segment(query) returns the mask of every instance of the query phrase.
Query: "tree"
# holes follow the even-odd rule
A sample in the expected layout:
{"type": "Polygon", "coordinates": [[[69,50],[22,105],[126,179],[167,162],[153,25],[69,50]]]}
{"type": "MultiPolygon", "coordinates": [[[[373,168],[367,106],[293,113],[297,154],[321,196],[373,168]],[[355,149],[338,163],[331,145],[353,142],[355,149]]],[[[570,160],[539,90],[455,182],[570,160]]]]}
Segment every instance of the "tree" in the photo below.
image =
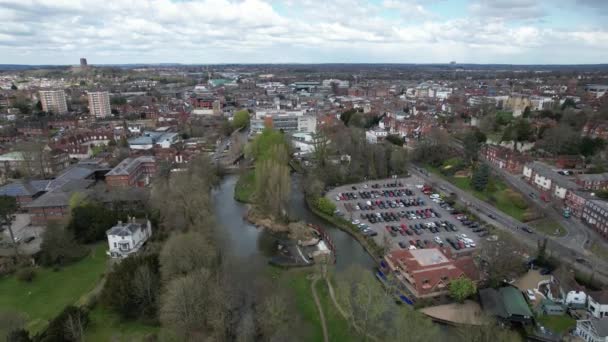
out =
{"type": "Polygon", "coordinates": [[[332,201],[325,197],[319,197],[315,202],[315,206],[322,212],[328,215],[333,215],[336,209],[336,206],[332,201]]]}
{"type": "Polygon", "coordinates": [[[6,196],[5,194],[0,197],[0,223],[2,228],[6,227],[8,229],[13,247],[14,247],[14,254],[17,255],[18,253],[18,248],[15,239],[14,233],[12,228],[12,224],[17,210],[17,205],[15,197],[6,196]]]}
{"type": "Polygon", "coordinates": [[[541,141],[537,144],[544,150],[555,155],[560,154],[578,154],[578,150],[579,134],[571,127],[567,125],[559,125],[559,126],[548,128],[543,132],[541,141]]]}
{"type": "Polygon", "coordinates": [[[329,139],[324,133],[320,132],[313,135],[312,146],[313,144],[313,154],[315,159],[319,166],[324,167],[326,164],[328,155],[329,143],[329,139]]]}
{"type": "Polygon", "coordinates": [[[248,111],[246,110],[241,110],[236,112],[235,113],[233,118],[232,125],[233,129],[237,129],[249,126],[250,120],[250,115],[248,111]]]}
{"type": "Polygon", "coordinates": [[[189,232],[187,233],[181,233],[172,235],[163,246],[160,255],[160,269],[163,279],[168,280],[185,275],[202,268],[209,269],[216,269],[219,261],[218,252],[212,241],[201,233],[195,232],[189,232]]]}
{"type": "Polygon", "coordinates": [[[136,318],[155,319],[157,314],[160,289],[159,261],[158,255],[154,254],[138,255],[130,256],[114,266],[107,277],[106,283],[101,294],[101,302],[116,312],[124,319],[132,319],[136,318]]]}
{"type": "Polygon", "coordinates": [[[399,175],[403,174],[407,172],[407,154],[406,150],[396,148],[391,150],[390,157],[390,170],[391,174],[395,174],[399,175]]]}
{"type": "Polygon", "coordinates": [[[72,209],[70,222],[67,227],[74,235],[77,240],[82,243],[90,243],[104,239],[106,236],[106,231],[116,224],[120,220],[125,220],[127,219],[126,215],[110,210],[99,204],[93,203],[89,203],[84,205],[76,207],[72,209]]]}
{"type": "Polygon", "coordinates": [[[586,159],[594,155],[605,147],[605,141],[601,138],[591,138],[586,136],[581,139],[578,147],[581,155],[583,155],[586,159]]]}
{"type": "Polygon", "coordinates": [[[476,167],[474,171],[472,176],[471,183],[472,187],[477,191],[484,191],[488,185],[490,173],[490,170],[487,164],[483,163],[476,167]]]}
{"type": "Polygon", "coordinates": [[[479,151],[481,146],[481,143],[478,136],[476,132],[482,133],[478,131],[470,131],[466,133],[463,139],[463,144],[465,159],[467,163],[471,164],[477,160],[479,151]]]}
{"type": "Polygon", "coordinates": [[[13,83],[11,83],[11,90],[18,90],[18,87],[13,83]]]}
{"type": "Polygon", "coordinates": [[[17,312],[2,311],[0,314],[0,340],[5,341],[9,341],[8,337],[15,333],[15,332],[20,331],[25,327],[27,322],[27,318],[24,314],[17,312]]]}
{"type": "Polygon", "coordinates": [[[71,232],[55,223],[49,223],[43,235],[43,239],[40,247],[39,260],[42,265],[62,265],[79,260],[85,256],[88,252],[87,248],[78,244],[75,240],[71,232]]]}
{"type": "Polygon", "coordinates": [[[286,215],[287,204],[291,190],[291,180],[288,165],[272,160],[264,160],[256,163],[256,175],[255,199],[260,208],[276,218],[281,218],[286,215]]]}
{"type": "Polygon", "coordinates": [[[161,297],[160,320],[162,325],[167,327],[180,336],[182,340],[201,340],[205,337],[214,337],[210,340],[222,340],[223,330],[225,322],[224,298],[221,291],[221,286],[208,270],[201,269],[184,276],[171,279],[161,297]]]}
{"type": "Polygon", "coordinates": [[[457,279],[451,280],[449,284],[449,292],[451,297],[455,300],[460,303],[464,302],[464,300],[475,294],[477,290],[475,283],[471,279],[464,277],[462,277],[457,279]]]}
{"type": "Polygon", "coordinates": [[[47,328],[39,339],[39,341],[46,342],[62,341],[71,342],[80,342],[82,335],[77,335],[78,332],[84,331],[89,321],[88,313],[84,309],[74,306],[67,306],[60,314],[50,321],[47,328]]]}
{"type": "Polygon", "coordinates": [[[442,340],[439,327],[423,315],[416,311],[407,307],[405,308],[399,308],[395,314],[391,316],[390,320],[391,324],[388,330],[388,335],[384,340],[391,342],[432,342],[442,340]]]}
{"type": "Polygon", "coordinates": [[[562,112],[563,111],[568,108],[576,108],[576,104],[575,101],[571,98],[566,98],[563,103],[561,107],[562,112]]]}
{"type": "Polygon", "coordinates": [[[481,264],[487,277],[488,285],[495,288],[500,286],[504,281],[508,281],[516,278],[526,272],[525,261],[522,256],[525,249],[517,240],[498,240],[496,241],[488,241],[480,252],[479,256],[481,260],[481,264]]]}
{"type": "Polygon", "coordinates": [[[395,145],[399,146],[403,146],[404,142],[403,138],[398,135],[393,134],[389,134],[386,138],[387,141],[395,145]]]}
{"type": "Polygon", "coordinates": [[[521,336],[515,331],[499,325],[495,319],[487,317],[482,318],[483,323],[478,325],[467,325],[466,328],[460,328],[456,331],[460,341],[473,342],[517,342],[522,341],[521,336]]]}

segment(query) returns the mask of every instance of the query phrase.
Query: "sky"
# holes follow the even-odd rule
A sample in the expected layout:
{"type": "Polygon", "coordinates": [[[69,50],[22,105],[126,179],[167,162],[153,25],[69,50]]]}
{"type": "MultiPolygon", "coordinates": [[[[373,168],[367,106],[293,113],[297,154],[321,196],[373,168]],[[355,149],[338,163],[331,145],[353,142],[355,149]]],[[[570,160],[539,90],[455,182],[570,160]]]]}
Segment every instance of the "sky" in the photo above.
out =
{"type": "Polygon", "coordinates": [[[86,57],[90,64],[162,63],[212,64],[227,63],[447,63],[454,60],[459,63],[542,64],[585,64],[608,63],[608,0],[299,0],[0,0],[0,64],[78,64],[79,57],[86,57]]]}

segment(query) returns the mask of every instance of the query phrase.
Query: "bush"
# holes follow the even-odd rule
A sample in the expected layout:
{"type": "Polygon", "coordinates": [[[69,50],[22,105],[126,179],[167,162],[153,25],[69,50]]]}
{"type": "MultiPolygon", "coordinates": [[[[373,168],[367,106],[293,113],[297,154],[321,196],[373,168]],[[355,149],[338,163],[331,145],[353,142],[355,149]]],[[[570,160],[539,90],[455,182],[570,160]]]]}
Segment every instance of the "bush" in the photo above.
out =
{"type": "Polygon", "coordinates": [[[507,189],[507,195],[508,199],[512,202],[514,206],[518,208],[523,210],[528,208],[528,205],[526,201],[521,194],[509,189],[508,191],[507,189]]]}
{"type": "Polygon", "coordinates": [[[81,308],[74,306],[67,306],[62,312],[49,323],[47,330],[43,333],[41,337],[36,339],[43,342],[62,341],[79,341],[83,340],[83,334],[89,322],[88,312],[81,308]]]}
{"type": "Polygon", "coordinates": [[[35,270],[31,267],[23,267],[17,271],[16,276],[19,281],[28,282],[30,282],[35,278],[36,274],[35,270]]]}
{"type": "Polygon", "coordinates": [[[328,215],[333,215],[336,209],[336,207],[334,203],[330,200],[325,197],[319,197],[315,202],[315,206],[322,212],[328,215]]]}

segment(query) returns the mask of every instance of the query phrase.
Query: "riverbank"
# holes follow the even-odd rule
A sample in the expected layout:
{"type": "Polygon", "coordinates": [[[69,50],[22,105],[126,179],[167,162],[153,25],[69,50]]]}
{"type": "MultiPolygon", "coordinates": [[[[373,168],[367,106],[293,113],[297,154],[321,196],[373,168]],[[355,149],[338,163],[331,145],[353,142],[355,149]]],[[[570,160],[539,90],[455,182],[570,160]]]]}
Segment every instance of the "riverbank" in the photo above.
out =
{"type": "Polygon", "coordinates": [[[234,199],[239,202],[244,203],[252,203],[252,199],[255,189],[255,170],[249,170],[240,175],[236,183],[234,193],[234,199]]]}
{"type": "MultiPolygon", "coordinates": [[[[367,253],[377,262],[383,255],[383,248],[379,246],[370,238],[364,236],[349,222],[344,219],[332,215],[328,215],[317,208],[314,204],[312,199],[304,195],[306,204],[309,210],[318,217],[330,224],[331,224],[348,234],[358,241],[367,253]]],[[[338,249],[337,253],[339,253],[338,249]]]]}

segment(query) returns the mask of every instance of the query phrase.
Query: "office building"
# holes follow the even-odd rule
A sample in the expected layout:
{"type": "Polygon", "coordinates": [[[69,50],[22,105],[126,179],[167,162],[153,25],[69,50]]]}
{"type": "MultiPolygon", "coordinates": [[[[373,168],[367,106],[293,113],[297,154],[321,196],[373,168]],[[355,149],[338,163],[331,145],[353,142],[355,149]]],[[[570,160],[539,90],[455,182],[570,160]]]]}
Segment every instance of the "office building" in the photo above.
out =
{"type": "Polygon", "coordinates": [[[80,66],[83,67],[87,67],[88,63],[87,65],[87,59],[85,58],[80,58],[80,66]]]}
{"type": "Polygon", "coordinates": [[[51,112],[57,114],[64,114],[68,112],[67,104],[64,90],[47,90],[45,91],[39,91],[39,95],[42,106],[43,111],[47,112],[51,112]]]}
{"type": "Polygon", "coordinates": [[[105,91],[101,92],[90,92],[88,95],[89,106],[90,114],[97,118],[103,118],[107,117],[111,115],[111,109],[110,104],[109,93],[105,91]]]}

